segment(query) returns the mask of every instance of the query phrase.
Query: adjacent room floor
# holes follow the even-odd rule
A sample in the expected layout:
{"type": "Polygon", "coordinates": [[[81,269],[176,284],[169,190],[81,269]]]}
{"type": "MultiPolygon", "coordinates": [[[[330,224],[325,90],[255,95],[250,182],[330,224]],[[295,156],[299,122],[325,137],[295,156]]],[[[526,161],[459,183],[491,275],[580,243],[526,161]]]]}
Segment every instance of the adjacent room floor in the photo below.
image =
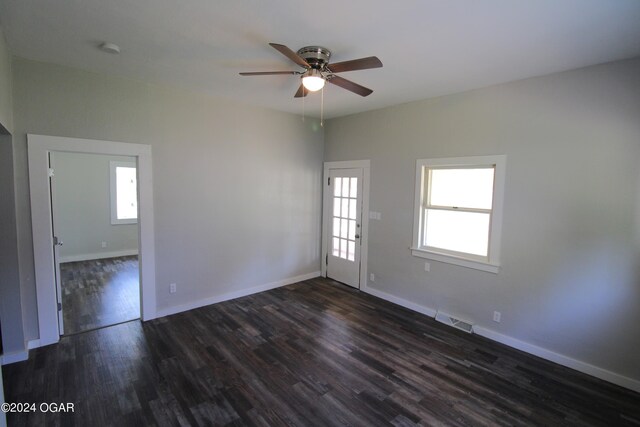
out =
{"type": "Polygon", "coordinates": [[[640,421],[640,395],[581,373],[526,354],[475,335],[469,335],[437,323],[433,319],[325,279],[311,280],[148,322],[136,321],[62,338],[59,344],[33,350],[28,361],[3,367],[8,402],[75,402],[76,411],[69,414],[33,413],[9,414],[10,426],[43,425],[295,425],[299,426],[366,425],[450,425],[454,426],[499,425],[637,425],[640,421]]]}
{"type": "Polygon", "coordinates": [[[139,273],[137,256],[127,256],[114,258],[63,263],[60,266],[62,285],[62,298],[64,329],[64,335],[72,334],[128,321],[140,318],[139,273]]]}

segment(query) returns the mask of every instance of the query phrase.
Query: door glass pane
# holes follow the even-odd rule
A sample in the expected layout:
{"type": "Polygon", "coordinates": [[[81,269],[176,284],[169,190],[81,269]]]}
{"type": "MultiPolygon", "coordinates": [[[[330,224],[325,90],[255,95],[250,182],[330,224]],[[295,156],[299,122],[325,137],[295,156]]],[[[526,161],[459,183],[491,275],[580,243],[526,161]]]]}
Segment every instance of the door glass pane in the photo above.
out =
{"type": "Polygon", "coordinates": [[[354,177],[352,177],[350,181],[350,197],[355,198],[357,197],[357,184],[358,178],[354,177]]]}
{"type": "Polygon", "coordinates": [[[356,225],[356,221],[354,220],[350,220],[349,223],[349,229],[348,238],[351,240],[355,240],[356,225]]]}
{"type": "Polygon", "coordinates": [[[333,200],[333,216],[339,217],[340,215],[340,214],[341,202],[340,204],[341,199],[337,197],[336,196],[333,200]]]}
{"type": "Polygon", "coordinates": [[[338,196],[337,197],[341,196],[342,180],[342,178],[338,177],[337,178],[333,178],[335,179],[334,186],[334,196],[338,196]]]}
{"type": "Polygon", "coordinates": [[[347,257],[347,241],[343,239],[340,239],[340,258],[342,258],[346,259],[347,257]]]}
{"type": "Polygon", "coordinates": [[[488,252],[488,239],[489,233],[490,215],[485,213],[477,213],[427,209],[425,210],[426,222],[426,230],[425,242],[426,246],[473,254],[481,256],[487,256],[488,252]]]}
{"type": "Polygon", "coordinates": [[[332,254],[337,257],[339,256],[339,251],[340,239],[336,237],[333,237],[333,241],[332,254]]]}
{"type": "Polygon", "coordinates": [[[356,218],[356,199],[350,199],[349,204],[349,215],[348,217],[355,220],[356,218]]]}
{"type": "Polygon", "coordinates": [[[348,260],[350,261],[354,261],[355,259],[355,242],[351,241],[349,241],[348,244],[348,260]]]}
{"type": "Polygon", "coordinates": [[[341,219],[340,236],[342,238],[347,238],[348,232],[348,220],[346,219],[341,219]]]}
{"type": "Polygon", "coordinates": [[[342,197],[349,197],[349,179],[350,178],[346,177],[342,179],[342,197]]]}
{"type": "Polygon", "coordinates": [[[430,193],[429,201],[430,205],[440,206],[459,207],[483,209],[492,209],[494,174],[494,167],[487,168],[465,169],[431,169],[430,174],[430,193]]]}
{"type": "Polygon", "coordinates": [[[347,218],[348,216],[349,203],[349,199],[348,199],[344,198],[346,199],[342,199],[342,210],[341,215],[343,218],[347,218]]]}
{"type": "Polygon", "coordinates": [[[333,228],[332,232],[333,236],[335,236],[339,237],[340,235],[340,219],[338,218],[334,218],[333,221],[333,228]]]}

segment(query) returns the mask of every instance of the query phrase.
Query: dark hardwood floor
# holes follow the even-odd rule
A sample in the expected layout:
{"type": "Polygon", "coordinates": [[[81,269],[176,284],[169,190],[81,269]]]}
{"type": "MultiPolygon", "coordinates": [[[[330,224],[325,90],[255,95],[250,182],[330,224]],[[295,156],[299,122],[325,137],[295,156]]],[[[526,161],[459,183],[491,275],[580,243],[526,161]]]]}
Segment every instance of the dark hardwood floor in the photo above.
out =
{"type": "Polygon", "coordinates": [[[62,284],[62,299],[64,330],[64,334],[72,334],[124,322],[135,319],[140,318],[139,273],[137,255],[113,258],[64,263],[60,265],[62,284]]]}
{"type": "Polygon", "coordinates": [[[403,426],[424,425],[445,426],[512,425],[560,426],[573,425],[623,426],[640,424],[640,394],[630,391],[476,336],[468,335],[438,323],[432,319],[325,279],[316,279],[140,324],[136,321],[63,338],[59,344],[32,351],[28,361],[4,366],[7,402],[75,402],[76,412],[67,414],[8,414],[9,426],[46,425],[105,426],[188,425],[403,426]]]}

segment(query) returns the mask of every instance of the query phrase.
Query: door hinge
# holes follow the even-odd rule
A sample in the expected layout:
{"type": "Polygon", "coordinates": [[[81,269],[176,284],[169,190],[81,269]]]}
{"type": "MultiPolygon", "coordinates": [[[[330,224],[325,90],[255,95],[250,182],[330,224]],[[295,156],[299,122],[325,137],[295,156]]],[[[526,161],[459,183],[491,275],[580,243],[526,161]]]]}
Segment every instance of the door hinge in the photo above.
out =
{"type": "Polygon", "coordinates": [[[57,307],[58,311],[62,311],[62,305],[59,301],[57,304],[57,307]]]}
{"type": "Polygon", "coordinates": [[[330,177],[328,177],[328,184],[330,187],[330,177]]]}
{"type": "Polygon", "coordinates": [[[328,265],[328,252],[325,256],[325,265],[328,265]]]}
{"type": "Polygon", "coordinates": [[[48,177],[54,177],[54,169],[52,168],[48,168],[48,177]]]}

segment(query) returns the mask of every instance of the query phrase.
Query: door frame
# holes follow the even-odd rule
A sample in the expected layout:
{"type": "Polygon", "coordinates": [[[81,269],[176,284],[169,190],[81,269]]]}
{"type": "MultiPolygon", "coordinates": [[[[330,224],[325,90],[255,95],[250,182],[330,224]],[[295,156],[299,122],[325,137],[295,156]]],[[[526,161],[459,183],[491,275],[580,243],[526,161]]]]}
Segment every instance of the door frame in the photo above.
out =
{"type": "Polygon", "coordinates": [[[335,169],[351,169],[355,168],[363,170],[362,195],[362,211],[360,239],[361,248],[360,255],[360,262],[359,289],[366,289],[368,281],[367,271],[368,247],[369,215],[370,162],[370,160],[358,160],[356,161],[342,161],[324,162],[323,183],[323,205],[322,228],[321,269],[321,276],[327,277],[328,234],[329,230],[329,221],[330,215],[329,208],[331,195],[328,190],[329,186],[328,184],[329,171],[335,169]]]}
{"type": "Polygon", "coordinates": [[[29,177],[33,244],[39,335],[34,347],[44,346],[58,342],[60,338],[56,291],[50,191],[48,171],[48,152],[71,152],[93,154],[118,155],[136,157],[138,169],[138,186],[139,212],[138,225],[140,288],[140,312],[142,321],[154,319],[156,315],[155,254],[152,166],[151,145],[41,135],[27,134],[29,177]]]}

